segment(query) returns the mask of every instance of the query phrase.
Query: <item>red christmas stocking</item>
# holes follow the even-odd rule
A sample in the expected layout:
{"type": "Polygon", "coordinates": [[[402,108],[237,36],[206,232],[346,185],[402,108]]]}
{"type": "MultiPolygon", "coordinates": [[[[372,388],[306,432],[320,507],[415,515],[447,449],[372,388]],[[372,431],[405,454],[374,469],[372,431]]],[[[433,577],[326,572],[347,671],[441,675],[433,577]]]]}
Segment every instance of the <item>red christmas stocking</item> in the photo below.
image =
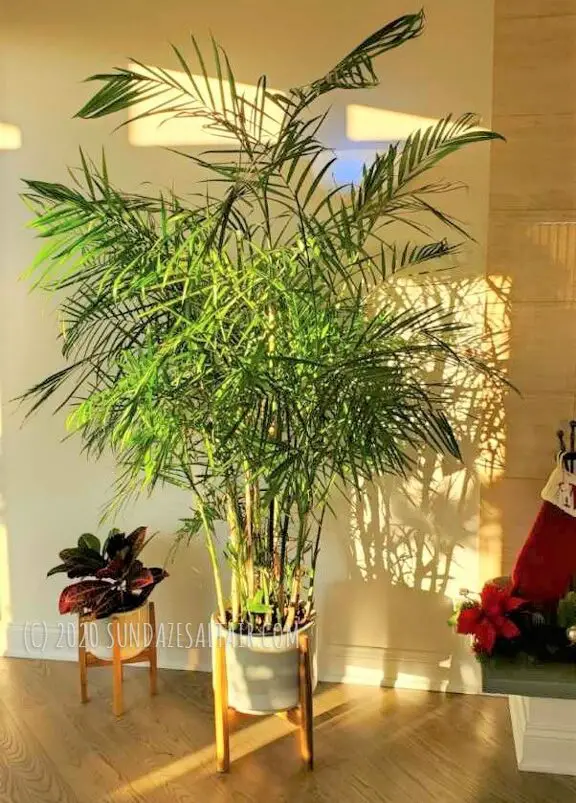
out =
{"type": "Polygon", "coordinates": [[[544,501],[525,543],[517,558],[512,575],[515,593],[523,598],[542,603],[556,602],[567,593],[572,578],[576,571],[576,518],[550,501],[544,501]]]}

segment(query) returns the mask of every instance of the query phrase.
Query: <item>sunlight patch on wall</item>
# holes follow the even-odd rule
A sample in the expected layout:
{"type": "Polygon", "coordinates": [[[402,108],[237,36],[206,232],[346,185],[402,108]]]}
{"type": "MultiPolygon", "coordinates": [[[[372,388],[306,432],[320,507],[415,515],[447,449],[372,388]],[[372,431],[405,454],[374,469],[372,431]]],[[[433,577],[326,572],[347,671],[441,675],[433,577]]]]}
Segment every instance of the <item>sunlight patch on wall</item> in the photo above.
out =
{"type": "Polygon", "coordinates": [[[486,580],[499,576],[502,572],[504,538],[502,509],[499,505],[495,505],[488,501],[483,493],[481,497],[481,522],[478,535],[480,554],[480,563],[479,567],[480,575],[478,585],[482,585],[486,580]]]}
{"type": "MultiPolygon", "coordinates": [[[[131,144],[139,147],[162,146],[182,146],[229,145],[231,137],[209,128],[210,119],[201,115],[193,117],[186,116],[183,112],[176,116],[172,113],[159,113],[149,117],[138,118],[143,113],[152,109],[158,104],[158,98],[153,98],[134,105],[129,111],[128,138],[131,144]]],[[[277,141],[284,116],[284,111],[270,100],[264,103],[264,116],[261,135],[262,141],[277,141]]],[[[209,78],[208,81],[216,109],[221,113],[233,110],[232,97],[229,84],[225,81],[222,86],[217,78],[209,78]]],[[[241,94],[250,105],[255,103],[258,91],[256,85],[236,82],[237,93],[241,94]]],[[[177,80],[184,89],[194,94],[192,81],[183,71],[165,70],[168,75],[177,80]]],[[[206,85],[204,77],[200,75],[192,75],[204,93],[206,85]]],[[[146,74],[142,68],[135,64],[129,64],[131,70],[146,74]]],[[[166,93],[161,99],[170,101],[170,93],[166,93]]],[[[174,89],[174,100],[179,96],[174,89]]],[[[256,127],[252,125],[252,131],[256,133],[256,127]]],[[[270,93],[279,91],[269,88],[270,93]]]]}
{"type": "MultiPolygon", "coordinates": [[[[502,275],[488,275],[485,280],[485,310],[483,335],[484,357],[489,365],[499,370],[505,375],[510,357],[510,336],[511,328],[510,297],[512,282],[510,278],[502,275]]],[[[485,485],[492,484],[504,476],[506,464],[506,427],[504,397],[508,391],[500,384],[492,383],[487,379],[483,407],[485,422],[477,463],[477,468],[481,482],[485,485]]]]}
{"type": "Polygon", "coordinates": [[[346,133],[349,140],[355,142],[387,142],[405,140],[413,132],[422,128],[427,128],[436,124],[439,119],[361,105],[352,104],[346,107],[346,133]]]}
{"type": "Polygon", "coordinates": [[[20,148],[22,144],[21,130],[18,126],[6,123],[0,122],[0,150],[16,150],[20,148]]]}

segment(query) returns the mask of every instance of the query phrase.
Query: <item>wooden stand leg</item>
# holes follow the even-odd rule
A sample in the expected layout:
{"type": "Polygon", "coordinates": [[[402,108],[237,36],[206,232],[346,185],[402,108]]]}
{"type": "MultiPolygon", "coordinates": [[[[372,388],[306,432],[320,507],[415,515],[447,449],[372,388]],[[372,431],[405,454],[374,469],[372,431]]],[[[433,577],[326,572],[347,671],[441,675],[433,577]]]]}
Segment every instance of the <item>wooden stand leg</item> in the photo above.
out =
{"type": "Polygon", "coordinates": [[[156,623],[154,602],[149,602],[149,622],[151,626],[151,643],[149,647],[149,671],[150,693],[152,695],[157,695],[157,644],[156,623]]]}
{"type": "Polygon", "coordinates": [[[113,648],[113,711],[116,716],[121,716],[123,712],[122,677],[122,664],[120,654],[121,645],[120,622],[117,617],[112,617],[112,624],[113,648]]]}
{"type": "Polygon", "coordinates": [[[300,732],[301,754],[309,770],[313,769],[314,760],[313,741],[313,718],[312,685],[309,639],[308,635],[300,635],[299,640],[299,673],[300,707],[300,732]]]}
{"type": "Polygon", "coordinates": [[[88,702],[88,669],[91,667],[108,666],[112,665],[113,673],[113,711],[116,716],[121,716],[123,712],[123,685],[124,663],[138,663],[149,662],[149,672],[150,694],[157,694],[157,635],[154,603],[150,602],[148,606],[148,620],[151,627],[151,640],[148,646],[142,645],[142,649],[137,655],[128,657],[123,661],[121,656],[124,639],[121,630],[121,621],[116,615],[111,618],[112,636],[112,660],[99,658],[90,652],[87,645],[87,625],[94,617],[79,617],[78,626],[78,655],[80,678],[80,693],[82,703],[88,702]]]}
{"type": "Polygon", "coordinates": [[[79,662],[80,680],[80,694],[82,703],[87,703],[89,699],[88,695],[87,674],[88,676],[87,661],[86,638],[85,625],[83,619],[79,616],[78,631],[79,654],[78,658],[79,662]]]}
{"type": "Polygon", "coordinates": [[[217,767],[218,772],[224,773],[229,771],[230,763],[228,694],[226,664],[226,639],[218,638],[216,646],[215,660],[214,683],[215,719],[216,739],[217,767]]]}

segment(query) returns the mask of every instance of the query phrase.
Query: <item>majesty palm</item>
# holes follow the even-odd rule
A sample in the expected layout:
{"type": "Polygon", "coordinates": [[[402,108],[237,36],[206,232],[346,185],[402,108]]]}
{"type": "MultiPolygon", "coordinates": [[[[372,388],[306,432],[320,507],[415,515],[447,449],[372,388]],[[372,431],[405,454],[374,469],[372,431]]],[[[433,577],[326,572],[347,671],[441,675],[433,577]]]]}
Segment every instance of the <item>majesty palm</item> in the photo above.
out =
{"type": "Polygon", "coordinates": [[[363,89],[378,84],[372,59],[421,34],[423,16],[405,15],[373,34],[320,79],[281,94],[269,91],[264,75],[250,98],[239,90],[225,52],[213,43],[211,69],[193,37],[194,67],[174,48],[180,74],[140,64],[90,78],[102,86],[78,114],[90,119],[130,109],[133,117],[201,118],[223,145],[200,155],[179,155],[211,173],[202,192],[184,197],[169,192],[152,197],[121,192],[110,182],[104,161],[100,167],[84,157],[71,186],[27,180],[27,195],[37,216],[32,226],[49,241],[33,268],[37,283],[66,297],[61,303],[63,368],[28,391],[34,409],[60,392],[59,406],[71,406],[70,424],[95,456],[110,447],[123,471],[116,500],[164,482],[193,490],[193,515],[185,521],[184,535],[204,531],[214,570],[220,620],[237,629],[247,623],[289,629],[311,616],[315,574],[325,510],[334,486],[355,487],[381,473],[404,473],[422,446],[459,457],[458,445],[445,411],[451,393],[436,376],[427,380],[427,365],[466,364],[476,370],[488,370],[463,343],[449,309],[402,309],[385,291],[396,273],[432,271],[459,247],[428,233],[441,227],[464,236],[461,227],[434,204],[438,193],[451,187],[431,180],[427,172],[454,151],[498,136],[479,127],[475,116],[448,117],[377,155],[356,184],[321,189],[330,178],[334,157],[318,136],[325,116],[311,111],[316,99],[334,90],[363,89]],[[230,595],[223,592],[213,533],[216,518],[229,522],[227,557],[233,570],[230,595]]]}

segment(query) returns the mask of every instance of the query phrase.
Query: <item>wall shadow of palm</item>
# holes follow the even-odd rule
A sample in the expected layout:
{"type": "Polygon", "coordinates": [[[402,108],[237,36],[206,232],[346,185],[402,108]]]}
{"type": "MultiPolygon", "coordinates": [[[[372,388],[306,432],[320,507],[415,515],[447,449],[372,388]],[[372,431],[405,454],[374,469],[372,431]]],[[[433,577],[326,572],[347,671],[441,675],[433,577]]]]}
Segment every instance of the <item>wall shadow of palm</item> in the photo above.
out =
{"type": "MultiPolygon", "coordinates": [[[[448,627],[454,599],[462,586],[477,587],[481,576],[480,489],[484,481],[492,482],[503,471],[505,456],[503,397],[508,389],[492,377],[467,376],[459,367],[447,377],[445,367],[431,363],[422,368],[426,383],[436,383],[450,392],[451,421],[461,446],[462,462],[427,451],[417,455],[411,474],[405,478],[384,477],[354,495],[334,511],[339,521],[346,519],[349,528],[337,528],[342,535],[340,546],[346,556],[347,578],[326,588],[325,611],[339,610],[338,617],[328,617],[322,626],[323,652],[330,657],[330,675],[346,679],[420,688],[463,690],[477,685],[476,669],[467,644],[448,627]]],[[[506,364],[508,343],[508,312],[506,288],[499,287],[496,295],[487,280],[472,277],[439,282],[428,277],[425,282],[409,279],[395,284],[391,296],[399,304],[441,304],[470,325],[464,335],[491,368],[502,370],[506,364]]]]}

